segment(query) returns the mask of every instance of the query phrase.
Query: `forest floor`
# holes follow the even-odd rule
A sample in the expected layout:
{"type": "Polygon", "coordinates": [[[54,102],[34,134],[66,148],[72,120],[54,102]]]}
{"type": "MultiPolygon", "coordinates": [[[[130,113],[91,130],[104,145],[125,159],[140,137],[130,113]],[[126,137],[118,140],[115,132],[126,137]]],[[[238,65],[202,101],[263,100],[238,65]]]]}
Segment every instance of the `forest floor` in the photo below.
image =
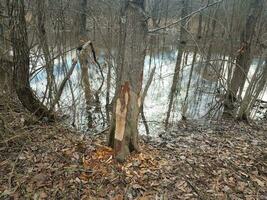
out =
{"type": "Polygon", "coordinates": [[[51,124],[39,123],[31,124],[26,122],[24,114],[18,112],[7,115],[0,114],[2,121],[2,130],[0,130],[0,199],[111,199],[115,200],[130,199],[148,200],[153,199],[163,200],[168,199],[267,199],[267,123],[250,126],[243,123],[236,123],[229,121],[212,122],[208,125],[202,125],[195,123],[178,123],[173,131],[147,141],[140,139],[141,153],[133,153],[123,165],[114,160],[112,150],[105,146],[105,133],[96,136],[86,135],[70,130],[59,124],[51,124]]]}

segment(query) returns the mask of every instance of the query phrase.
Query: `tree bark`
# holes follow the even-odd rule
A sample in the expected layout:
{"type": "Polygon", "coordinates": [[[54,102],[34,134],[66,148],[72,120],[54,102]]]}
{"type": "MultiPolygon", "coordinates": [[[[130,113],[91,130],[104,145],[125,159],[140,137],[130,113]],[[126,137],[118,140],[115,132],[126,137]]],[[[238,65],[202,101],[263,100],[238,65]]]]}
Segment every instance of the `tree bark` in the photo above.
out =
{"type": "Polygon", "coordinates": [[[260,94],[263,90],[267,82],[267,58],[264,65],[258,67],[247,90],[243,100],[240,106],[237,117],[238,120],[243,120],[248,121],[251,109],[251,107],[254,105],[256,98],[257,100],[260,94]],[[261,72],[259,75],[258,72],[261,67],[261,72]]]}
{"type": "Polygon", "coordinates": [[[10,20],[11,38],[14,56],[13,57],[14,68],[13,77],[14,85],[17,95],[23,106],[33,113],[39,118],[47,117],[50,120],[54,120],[54,114],[49,111],[38,99],[33,92],[30,86],[29,78],[30,50],[28,46],[28,38],[27,34],[25,17],[24,6],[24,0],[13,0],[9,2],[9,10],[10,20]]]}
{"type": "Polygon", "coordinates": [[[263,6],[263,0],[253,0],[250,4],[245,26],[241,33],[240,38],[240,49],[238,50],[238,54],[236,58],[236,65],[234,71],[233,76],[231,80],[229,90],[226,99],[224,107],[224,112],[223,117],[230,116],[235,117],[234,111],[235,107],[234,104],[237,100],[238,96],[241,97],[250,67],[251,61],[251,50],[252,40],[255,34],[255,30],[258,18],[261,14],[263,6]],[[238,94],[239,91],[239,96],[238,94]]]}
{"type": "Polygon", "coordinates": [[[45,63],[46,63],[45,67],[47,75],[47,82],[48,98],[48,103],[52,104],[53,100],[53,94],[56,93],[55,88],[54,66],[53,68],[54,63],[50,53],[49,46],[47,38],[46,30],[45,25],[46,16],[45,11],[45,0],[41,1],[38,0],[35,2],[37,10],[36,16],[37,14],[37,30],[38,34],[39,44],[42,50],[43,56],[44,54],[45,63]]]}
{"type": "MultiPolygon", "coordinates": [[[[81,77],[82,87],[84,92],[86,105],[86,110],[87,126],[89,129],[92,128],[93,124],[93,120],[91,110],[93,99],[93,95],[90,84],[89,77],[89,64],[88,60],[89,56],[89,50],[88,48],[87,52],[78,55],[81,69],[81,77]]],[[[78,30],[79,30],[78,35],[80,44],[88,40],[88,35],[86,30],[87,18],[86,9],[87,11],[87,0],[79,0],[79,13],[77,19],[78,19],[77,24],[79,25],[78,30]]]]}
{"type": "Polygon", "coordinates": [[[0,98],[2,98],[11,93],[11,88],[12,82],[11,84],[12,76],[12,67],[10,67],[14,64],[8,60],[5,55],[8,50],[7,46],[5,44],[5,36],[4,36],[6,31],[4,23],[4,19],[1,16],[2,15],[4,14],[4,8],[1,2],[0,1],[0,93],[1,97],[0,98]]]}
{"type": "Polygon", "coordinates": [[[143,72],[146,47],[147,23],[146,24],[143,8],[144,1],[138,1],[135,1],[127,2],[121,26],[122,33],[120,39],[121,41],[120,52],[123,53],[119,68],[121,70],[121,74],[117,93],[114,104],[109,140],[109,145],[113,146],[117,161],[123,162],[130,153],[135,150],[139,152],[138,141],[138,120],[140,109],[142,96],[141,92],[142,88],[143,72]]]}
{"type": "Polygon", "coordinates": [[[87,16],[86,12],[87,6],[87,0],[80,0],[80,26],[79,28],[80,32],[80,36],[86,36],[87,34],[86,28],[87,20],[87,16]]]}
{"type": "Polygon", "coordinates": [[[89,73],[88,64],[89,66],[88,60],[89,52],[88,52],[85,54],[81,55],[80,53],[79,57],[78,55],[81,68],[81,73],[82,85],[85,97],[86,106],[87,124],[88,128],[92,128],[93,124],[93,120],[91,110],[91,108],[93,100],[93,95],[91,89],[89,78],[89,73]]]}
{"type": "MultiPolygon", "coordinates": [[[[185,98],[182,107],[182,119],[185,120],[187,119],[186,114],[188,107],[188,102],[189,90],[191,85],[192,77],[195,65],[197,60],[197,55],[198,47],[197,44],[194,50],[193,58],[190,70],[188,83],[187,86],[185,98]]],[[[196,41],[200,41],[201,36],[202,32],[202,13],[200,13],[199,16],[198,28],[196,37],[196,41]]]]}
{"type": "Polygon", "coordinates": [[[13,66],[13,63],[9,61],[4,59],[0,59],[0,98],[4,98],[9,97],[12,93],[12,70],[11,66],[13,66]]]}
{"type": "MultiPolygon", "coordinates": [[[[180,40],[178,46],[178,53],[176,61],[175,69],[171,89],[169,96],[169,102],[168,106],[167,115],[165,122],[165,128],[169,127],[168,126],[171,110],[173,106],[173,102],[176,94],[177,94],[177,87],[179,78],[181,63],[184,50],[186,46],[187,38],[187,33],[185,28],[186,24],[186,20],[184,20],[181,22],[180,35],[180,40]]],[[[183,7],[181,15],[181,18],[183,18],[188,15],[188,6],[189,0],[183,0],[182,3],[183,7]]]]}
{"type": "MultiPolygon", "coordinates": [[[[217,22],[217,14],[218,8],[217,6],[212,20],[212,28],[210,36],[207,54],[206,61],[204,66],[203,77],[209,77],[210,73],[214,73],[212,71],[212,69],[210,69],[209,63],[211,59],[212,55],[212,49],[214,45],[214,39],[215,33],[217,22]]],[[[208,37],[209,28],[208,27],[206,37],[208,37]]]]}

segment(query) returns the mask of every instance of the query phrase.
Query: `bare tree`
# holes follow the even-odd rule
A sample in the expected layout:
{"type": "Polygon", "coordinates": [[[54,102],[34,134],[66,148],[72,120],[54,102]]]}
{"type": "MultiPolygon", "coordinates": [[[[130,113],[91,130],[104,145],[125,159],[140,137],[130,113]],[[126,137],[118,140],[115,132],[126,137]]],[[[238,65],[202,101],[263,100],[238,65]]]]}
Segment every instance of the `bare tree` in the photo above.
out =
{"type": "Polygon", "coordinates": [[[13,55],[14,70],[13,75],[14,85],[17,95],[23,106],[40,118],[45,117],[51,120],[54,120],[54,115],[43,105],[41,103],[37,98],[33,92],[30,86],[29,78],[30,52],[28,45],[28,37],[26,27],[25,15],[24,6],[24,0],[9,0],[8,3],[10,21],[10,25],[12,45],[14,56],[13,55]]]}
{"type": "MultiPolygon", "coordinates": [[[[188,107],[188,101],[189,91],[192,79],[192,77],[195,65],[196,65],[197,58],[198,46],[196,45],[194,50],[192,63],[191,66],[190,70],[188,83],[187,85],[185,98],[182,107],[182,119],[185,120],[187,119],[186,114],[188,107]]],[[[196,37],[196,41],[199,41],[201,37],[202,31],[202,13],[200,13],[199,16],[198,28],[196,37]]]]}
{"type": "MultiPolygon", "coordinates": [[[[93,122],[91,110],[93,99],[93,95],[90,84],[89,77],[89,61],[88,61],[90,53],[88,51],[86,55],[85,53],[82,57],[80,53],[79,56],[79,60],[81,68],[81,75],[82,85],[85,97],[86,105],[87,124],[88,128],[92,128],[92,124],[93,122]]],[[[86,28],[87,20],[87,0],[79,0],[79,11],[78,20],[79,28],[78,26],[79,34],[79,42],[81,43],[88,39],[88,36],[86,28]]]]}
{"type": "Polygon", "coordinates": [[[36,16],[37,20],[36,21],[37,27],[38,41],[41,48],[42,52],[45,62],[45,67],[47,75],[47,85],[45,94],[48,90],[48,103],[51,105],[52,102],[54,97],[53,93],[55,93],[55,86],[54,67],[54,63],[52,57],[50,53],[45,24],[46,20],[46,11],[45,0],[43,1],[37,1],[39,0],[35,1],[36,9],[36,16]]]}
{"type": "MultiPolygon", "coordinates": [[[[180,28],[180,37],[178,47],[178,53],[176,61],[175,69],[173,79],[171,88],[169,96],[169,102],[166,120],[165,121],[165,128],[167,128],[169,121],[171,111],[173,104],[174,98],[177,93],[177,88],[179,77],[182,59],[184,51],[186,46],[187,40],[186,23],[186,19],[185,19],[183,20],[182,20],[180,28]]],[[[189,1],[187,0],[183,0],[182,2],[182,6],[183,6],[181,14],[181,18],[183,18],[188,15],[188,7],[189,1]]]]}
{"type": "Polygon", "coordinates": [[[266,58],[264,63],[259,62],[257,69],[255,71],[254,75],[250,84],[247,89],[244,97],[239,109],[237,117],[240,120],[244,120],[248,121],[250,114],[252,108],[259,96],[261,92],[263,92],[264,88],[267,83],[267,60],[266,58]]]}
{"type": "Polygon", "coordinates": [[[224,110],[224,116],[234,115],[233,113],[234,107],[233,103],[237,100],[238,96],[241,97],[245,83],[247,79],[247,75],[250,68],[251,60],[251,47],[253,38],[255,35],[255,30],[257,22],[261,14],[263,6],[263,0],[254,0],[250,2],[250,3],[246,20],[245,26],[241,32],[240,39],[240,45],[236,59],[236,64],[233,75],[231,80],[230,85],[225,103],[224,110]],[[239,91],[239,96],[238,94],[239,91]]]}
{"type": "Polygon", "coordinates": [[[121,29],[124,34],[121,34],[121,47],[120,45],[122,55],[120,55],[122,61],[119,66],[121,73],[117,95],[115,101],[111,125],[110,129],[109,144],[114,148],[116,157],[118,161],[124,161],[131,151],[139,151],[138,142],[138,120],[140,109],[142,96],[141,92],[142,86],[144,62],[146,47],[147,24],[145,20],[144,10],[143,12],[144,4],[144,0],[139,0],[137,1],[127,1],[125,7],[123,8],[123,14],[121,24],[121,29]]]}

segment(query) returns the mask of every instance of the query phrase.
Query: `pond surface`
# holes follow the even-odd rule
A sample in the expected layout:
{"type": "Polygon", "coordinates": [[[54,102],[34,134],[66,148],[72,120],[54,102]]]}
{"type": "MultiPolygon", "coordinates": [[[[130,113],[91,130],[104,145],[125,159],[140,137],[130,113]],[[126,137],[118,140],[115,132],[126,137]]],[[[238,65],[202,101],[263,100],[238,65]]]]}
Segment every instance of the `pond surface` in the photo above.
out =
{"type": "MultiPolygon", "coordinates": [[[[213,68],[217,71],[223,70],[223,78],[219,82],[216,75],[217,74],[212,72],[210,77],[200,76],[204,66],[201,62],[195,63],[190,86],[188,92],[187,104],[184,104],[185,97],[187,92],[188,84],[192,62],[193,54],[189,53],[187,57],[187,62],[181,68],[177,96],[175,99],[169,123],[178,122],[181,118],[183,110],[187,119],[202,121],[207,124],[210,118],[219,118],[222,111],[221,100],[223,91],[226,84],[227,70],[222,61],[213,61],[213,68]]],[[[176,51],[169,51],[167,52],[159,53],[152,56],[146,56],[145,61],[143,86],[145,86],[148,79],[153,68],[156,67],[155,74],[144,103],[144,111],[151,134],[156,134],[164,131],[163,123],[165,120],[169,101],[168,98],[172,82],[177,53],[176,51]]],[[[61,98],[58,110],[70,116],[69,123],[74,123],[79,130],[87,130],[86,115],[86,106],[81,81],[81,72],[79,63],[78,63],[68,83],[67,83],[61,98]]],[[[66,55],[63,63],[62,58],[55,60],[55,67],[54,71],[57,85],[61,83],[67,71],[71,66],[71,59],[77,55],[75,51],[66,55]]],[[[104,129],[108,125],[104,122],[106,99],[106,81],[100,97],[102,113],[94,114],[94,128],[93,132],[98,132],[104,129]]],[[[32,88],[36,91],[37,95],[42,98],[45,92],[46,86],[46,74],[43,69],[32,79],[31,84],[32,88]]],[[[91,58],[89,58],[89,70],[91,87],[96,91],[101,82],[101,77],[98,69],[94,64],[91,58]]],[[[99,61],[101,64],[106,79],[107,73],[107,64],[103,51],[99,56],[99,61]]],[[[256,67],[258,61],[256,60],[252,63],[248,79],[251,79],[256,67]]],[[[113,69],[112,74],[112,83],[111,98],[113,97],[115,84],[115,73],[113,69]]],[[[140,133],[145,134],[144,125],[140,119],[140,133]]],[[[262,97],[263,101],[267,101],[267,92],[262,97]]],[[[44,63],[38,62],[40,66],[44,63]]],[[[245,86],[248,87],[248,80],[245,86]]]]}

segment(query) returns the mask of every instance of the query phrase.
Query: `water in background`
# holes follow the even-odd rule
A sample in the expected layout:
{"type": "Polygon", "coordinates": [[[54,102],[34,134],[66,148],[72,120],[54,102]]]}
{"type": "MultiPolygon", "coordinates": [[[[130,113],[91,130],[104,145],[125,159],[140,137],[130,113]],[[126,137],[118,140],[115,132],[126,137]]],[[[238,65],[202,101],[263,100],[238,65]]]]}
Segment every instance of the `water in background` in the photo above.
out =
{"type": "MultiPolygon", "coordinates": [[[[153,68],[156,67],[155,74],[144,103],[144,111],[151,134],[161,133],[164,129],[163,123],[165,119],[168,106],[168,97],[172,82],[177,53],[176,51],[170,51],[156,54],[152,57],[146,56],[145,61],[143,86],[145,86],[148,79],[153,68]]],[[[188,96],[188,104],[186,108],[186,118],[201,120],[208,123],[208,118],[214,118],[219,117],[222,110],[222,105],[220,100],[220,94],[223,90],[222,85],[226,85],[224,79],[217,81],[217,79],[209,79],[199,76],[205,64],[197,63],[194,68],[188,96]]],[[[70,79],[67,84],[61,97],[59,111],[70,116],[69,123],[74,123],[79,130],[87,130],[86,115],[86,107],[85,100],[81,84],[81,75],[80,66],[78,62],[70,79]]],[[[183,109],[185,109],[183,105],[186,93],[190,72],[193,54],[188,54],[188,64],[183,67],[180,72],[180,80],[178,88],[177,97],[174,103],[173,110],[171,114],[170,123],[177,122],[181,119],[183,109]]],[[[55,60],[54,71],[56,80],[58,86],[64,78],[66,73],[71,66],[71,59],[76,56],[76,51],[68,53],[66,57],[55,60]]],[[[31,81],[32,87],[40,98],[44,96],[46,85],[46,72],[43,70],[36,74],[31,81]]],[[[94,128],[93,132],[98,132],[102,130],[107,126],[102,118],[105,116],[105,108],[106,82],[100,97],[102,109],[102,114],[94,114],[94,128]]],[[[98,69],[89,57],[89,70],[91,87],[96,91],[99,86],[101,81],[101,77],[98,69]]],[[[106,79],[107,73],[107,62],[104,60],[105,56],[103,52],[99,55],[99,61],[101,64],[106,79]]],[[[111,98],[113,97],[115,84],[115,74],[113,69],[112,74],[112,83],[111,98]]],[[[256,68],[257,62],[252,63],[249,73],[249,79],[251,78],[256,68]]],[[[140,119],[140,133],[145,135],[145,130],[143,124],[140,119]]],[[[218,70],[222,63],[218,62],[214,66],[218,70]]],[[[262,98],[265,101],[267,101],[267,94],[266,91],[262,98]]],[[[223,77],[227,77],[226,71],[223,77]]],[[[42,62],[37,63],[42,66],[42,62]]],[[[246,87],[249,85],[247,81],[246,87]]]]}

